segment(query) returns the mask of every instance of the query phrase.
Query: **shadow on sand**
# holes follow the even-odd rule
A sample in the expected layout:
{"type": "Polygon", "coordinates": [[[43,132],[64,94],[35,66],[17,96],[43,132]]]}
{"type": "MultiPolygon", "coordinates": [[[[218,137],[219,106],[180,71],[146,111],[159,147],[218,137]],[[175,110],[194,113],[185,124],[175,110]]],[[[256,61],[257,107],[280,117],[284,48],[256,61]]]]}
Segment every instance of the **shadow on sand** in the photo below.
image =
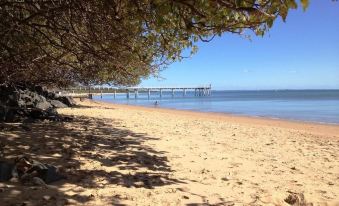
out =
{"type": "MultiPolygon", "coordinates": [[[[79,117],[70,122],[44,122],[20,124],[6,124],[0,125],[0,149],[3,153],[3,160],[12,161],[17,155],[26,154],[39,161],[62,167],[68,178],[53,184],[48,188],[23,186],[18,183],[7,182],[1,183],[2,189],[0,193],[1,205],[43,205],[86,204],[95,198],[93,194],[86,194],[80,193],[87,188],[101,188],[112,185],[117,185],[125,187],[140,187],[149,189],[166,185],[181,183],[181,181],[168,177],[171,170],[164,152],[155,150],[143,143],[146,141],[158,139],[142,133],[135,133],[122,127],[119,123],[112,120],[79,117]]],[[[122,205],[118,195],[112,195],[110,202],[115,205],[122,205]]]]}

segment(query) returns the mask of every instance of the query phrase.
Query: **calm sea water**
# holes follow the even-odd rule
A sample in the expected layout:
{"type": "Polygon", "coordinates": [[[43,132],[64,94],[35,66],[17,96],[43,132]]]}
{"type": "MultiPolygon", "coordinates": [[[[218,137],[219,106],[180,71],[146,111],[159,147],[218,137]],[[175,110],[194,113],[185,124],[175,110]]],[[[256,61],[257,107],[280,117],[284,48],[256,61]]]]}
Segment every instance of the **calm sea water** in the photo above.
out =
{"type": "Polygon", "coordinates": [[[171,92],[164,92],[161,99],[158,92],[153,92],[149,100],[146,93],[139,93],[138,99],[134,99],[134,93],[130,95],[130,99],[126,99],[126,94],[118,94],[115,99],[110,95],[104,95],[102,99],[98,96],[95,97],[96,100],[101,100],[107,102],[151,107],[155,107],[155,101],[159,102],[157,107],[208,112],[212,112],[225,113],[239,115],[264,117],[302,121],[327,123],[332,124],[339,124],[339,90],[281,90],[275,91],[212,91],[211,96],[199,97],[195,97],[193,92],[188,92],[184,98],[182,91],[176,91],[173,99],[171,92]]]}

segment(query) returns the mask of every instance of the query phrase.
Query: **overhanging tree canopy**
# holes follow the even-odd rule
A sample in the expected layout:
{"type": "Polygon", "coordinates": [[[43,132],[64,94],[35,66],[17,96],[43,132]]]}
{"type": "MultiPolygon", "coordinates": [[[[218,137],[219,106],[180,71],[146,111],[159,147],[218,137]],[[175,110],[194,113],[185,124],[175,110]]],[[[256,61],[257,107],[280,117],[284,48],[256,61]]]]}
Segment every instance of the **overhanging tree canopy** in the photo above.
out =
{"type": "MultiPolygon", "coordinates": [[[[251,30],[258,35],[262,35],[272,26],[275,19],[280,16],[285,19],[289,10],[297,7],[297,2],[293,0],[93,0],[87,1],[77,0],[16,1],[4,0],[0,4],[0,84],[14,84],[20,82],[45,85],[66,86],[75,82],[80,83],[94,83],[98,84],[107,83],[126,85],[136,84],[143,78],[157,73],[168,64],[182,58],[182,52],[189,48],[192,54],[197,50],[194,45],[198,40],[206,41],[217,35],[227,32],[241,34],[246,30],[251,30]]],[[[308,0],[301,0],[301,4],[306,8],[308,0]]]]}

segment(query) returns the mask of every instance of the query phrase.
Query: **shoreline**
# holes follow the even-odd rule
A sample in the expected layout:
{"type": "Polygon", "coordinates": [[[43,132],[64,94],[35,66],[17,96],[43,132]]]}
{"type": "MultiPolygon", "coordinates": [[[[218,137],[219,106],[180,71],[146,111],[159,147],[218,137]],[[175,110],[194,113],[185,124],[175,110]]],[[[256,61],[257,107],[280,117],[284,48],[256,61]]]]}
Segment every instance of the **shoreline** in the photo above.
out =
{"type": "Polygon", "coordinates": [[[173,114],[173,112],[180,115],[198,117],[196,118],[210,119],[242,124],[264,126],[285,128],[288,129],[302,130],[308,132],[323,135],[327,135],[339,137],[339,124],[324,123],[318,122],[311,122],[295,120],[264,117],[255,116],[239,115],[229,113],[215,112],[209,112],[188,110],[184,110],[171,108],[153,107],[134,105],[122,104],[116,103],[97,100],[88,100],[97,104],[102,104],[108,106],[112,106],[137,110],[151,111],[155,111],[165,113],[169,113],[173,114]]]}
{"type": "Polygon", "coordinates": [[[314,124],[318,125],[322,125],[339,126],[339,123],[325,122],[310,121],[293,119],[288,119],[275,117],[265,116],[261,116],[242,114],[238,114],[226,112],[225,112],[203,111],[187,109],[181,109],[171,108],[150,106],[138,105],[129,104],[117,103],[106,101],[97,100],[91,100],[100,103],[105,103],[117,105],[124,105],[128,106],[144,108],[159,109],[169,110],[180,111],[184,111],[196,113],[201,113],[210,114],[221,115],[239,117],[252,118],[259,119],[285,121],[297,123],[314,124]]]}

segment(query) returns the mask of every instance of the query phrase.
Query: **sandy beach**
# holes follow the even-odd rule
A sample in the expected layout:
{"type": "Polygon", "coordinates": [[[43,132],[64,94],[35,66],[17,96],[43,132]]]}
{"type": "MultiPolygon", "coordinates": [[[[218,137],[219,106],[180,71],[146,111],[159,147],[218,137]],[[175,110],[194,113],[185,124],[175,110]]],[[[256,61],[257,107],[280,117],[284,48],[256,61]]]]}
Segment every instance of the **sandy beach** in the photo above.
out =
{"type": "Polygon", "coordinates": [[[233,116],[229,115],[193,112],[102,103],[87,100],[80,102],[77,108],[58,109],[60,114],[75,116],[74,121],[66,122],[53,122],[27,123],[29,131],[20,124],[5,124],[0,131],[0,139],[4,149],[4,155],[8,160],[23,152],[38,160],[62,167],[68,175],[68,179],[53,184],[47,188],[36,188],[22,186],[17,183],[5,183],[4,189],[0,192],[0,205],[7,205],[25,203],[25,205],[201,205],[339,205],[339,126],[233,116]]]}

